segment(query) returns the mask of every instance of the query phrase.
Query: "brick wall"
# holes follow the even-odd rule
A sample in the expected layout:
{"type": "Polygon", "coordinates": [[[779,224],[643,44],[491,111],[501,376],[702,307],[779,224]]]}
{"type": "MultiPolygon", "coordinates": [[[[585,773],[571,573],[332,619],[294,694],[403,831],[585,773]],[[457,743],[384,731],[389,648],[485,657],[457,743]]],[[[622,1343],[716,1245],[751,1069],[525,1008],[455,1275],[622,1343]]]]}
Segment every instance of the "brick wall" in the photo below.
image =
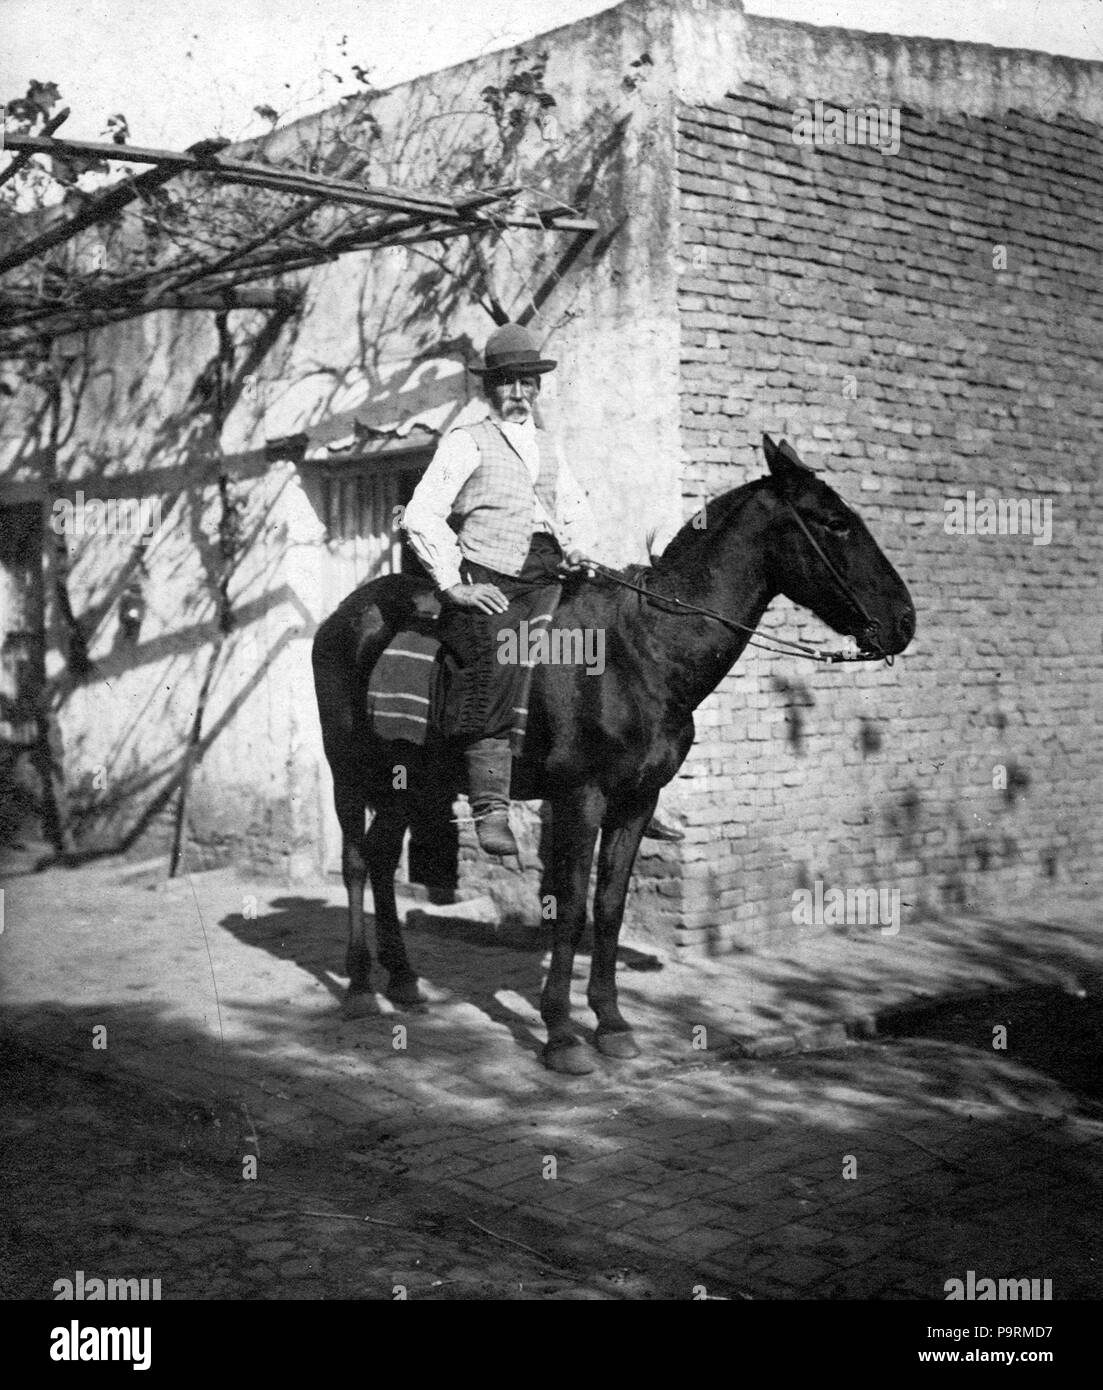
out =
{"type": "MultiPolygon", "coordinates": [[[[676,916],[682,943],[721,950],[766,931],[792,930],[792,890],[806,884],[899,887],[908,913],[969,902],[1011,904],[1035,887],[1099,883],[1103,639],[1099,615],[1101,500],[1096,482],[1103,397],[1100,128],[1079,119],[1011,111],[990,115],[904,109],[898,154],[846,145],[803,147],[793,142],[793,88],[780,96],[766,82],[676,112],[680,214],[681,417],[686,511],[761,472],[760,433],[784,434],[860,512],[913,592],[920,620],[916,641],[895,667],[825,668],[750,652],[698,713],[698,742],[673,791],[690,831],[676,916]],[[947,535],[944,502],[972,489],[977,496],[1052,499],[1052,542],[1035,546],[1028,535],[947,535]]],[[[766,626],[798,638],[827,639],[826,628],[779,599],[766,626]]],[[[808,68],[807,99],[832,100],[830,68],[808,68]]]]}

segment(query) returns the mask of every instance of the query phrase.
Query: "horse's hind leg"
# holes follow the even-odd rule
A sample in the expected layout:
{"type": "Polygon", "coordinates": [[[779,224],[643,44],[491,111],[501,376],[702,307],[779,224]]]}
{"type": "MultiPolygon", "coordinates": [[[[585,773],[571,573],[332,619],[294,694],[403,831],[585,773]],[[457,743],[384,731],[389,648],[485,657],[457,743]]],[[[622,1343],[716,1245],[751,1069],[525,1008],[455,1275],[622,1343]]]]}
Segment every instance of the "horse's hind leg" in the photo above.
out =
{"type": "Polygon", "coordinates": [[[335,787],[335,806],[342,833],[342,876],[347,895],[348,935],[346,966],[349,984],[343,1010],[346,1017],[357,1017],[372,1011],[375,1005],[370,983],[372,961],[366,938],[363,904],[367,867],[364,827],[366,799],[361,787],[353,783],[338,783],[335,787]]]}
{"type": "Polygon", "coordinates": [[[426,1002],[418,987],[418,977],[407,957],[398,917],[395,893],[395,878],[408,819],[404,803],[396,800],[380,803],[365,840],[367,865],[372,887],[376,924],[376,942],[380,963],[388,973],[388,983],[385,992],[387,998],[400,1007],[412,1007],[426,1002]]]}

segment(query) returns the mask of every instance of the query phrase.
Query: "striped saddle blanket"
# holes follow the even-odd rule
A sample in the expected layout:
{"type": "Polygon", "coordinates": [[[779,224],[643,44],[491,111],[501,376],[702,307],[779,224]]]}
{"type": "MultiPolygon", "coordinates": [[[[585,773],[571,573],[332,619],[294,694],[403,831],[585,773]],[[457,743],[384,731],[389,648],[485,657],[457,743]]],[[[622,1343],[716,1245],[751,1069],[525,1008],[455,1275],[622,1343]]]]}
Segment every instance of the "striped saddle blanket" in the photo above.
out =
{"type": "Polygon", "coordinates": [[[374,736],[385,741],[402,740],[421,746],[426,743],[441,667],[441,643],[427,626],[423,628],[401,631],[394,636],[376,663],[370,676],[367,697],[367,712],[374,736]]]}
{"type": "MultiPolygon", "coordinates": [[[[443,655],[442,645],[430,620],[421,625],[400,631],[394,636],[377,661],[370,675],[367,693],[367,712],[373,735],[383,741],[404,741],[423,747],[437,726],[441,708],[443,655]]],[[[521,754],[528,713],[528,691],[531,684],[531,664],[521,661],[526,669],[522,695],[514,706],[510,742],[515,757],[521,754]]],[[[526,636],[530,642],[535,641],[537,632],[550,626],[552,614],[544,611],[526,624],[526,636]]],[[[551,591],[558,600],[558,587],[551,591]]]]}

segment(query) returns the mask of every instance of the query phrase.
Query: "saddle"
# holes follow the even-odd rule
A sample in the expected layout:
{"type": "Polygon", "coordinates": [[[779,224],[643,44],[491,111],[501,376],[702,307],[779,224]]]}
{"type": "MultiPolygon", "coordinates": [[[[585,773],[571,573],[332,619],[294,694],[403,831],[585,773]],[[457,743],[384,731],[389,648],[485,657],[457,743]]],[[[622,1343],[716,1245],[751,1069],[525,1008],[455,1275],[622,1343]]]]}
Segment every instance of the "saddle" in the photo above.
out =
{"type": "MultiPolygon", "coordinates": [[[[448,654],[437,632],[437,615],[424,609],[393,635],[372,668],[366,694],[366,712],[373,736],[381,741],[406,742],[421,747],[442,735],[448,654]]],[[[540,633],[547,634],[562,588],[557,584],[539,591],[542,601],[533,617],[525,617],[517,646],[527,652],[538,649],[540,633]]],[[[515,757],[521,755],[528,714],[528,699],[534,663],[521,658],[518,663],[525,670],[522,691],[514,706],[510,742],[515,757]]]]}

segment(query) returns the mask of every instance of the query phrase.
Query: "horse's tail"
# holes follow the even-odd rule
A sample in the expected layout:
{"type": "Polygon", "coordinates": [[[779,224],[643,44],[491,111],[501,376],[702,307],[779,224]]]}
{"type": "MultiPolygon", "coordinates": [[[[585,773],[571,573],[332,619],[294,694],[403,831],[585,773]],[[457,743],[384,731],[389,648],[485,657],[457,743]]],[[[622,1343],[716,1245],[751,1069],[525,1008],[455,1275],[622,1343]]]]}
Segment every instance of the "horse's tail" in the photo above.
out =
{"type": "Polygon", "coordinates": [[[345,614],[339,609],[318,627],[312,646],[312,665],[315,690],[326,758],[334,768],[350,760],[360,737],[366,732],[357,716],[357,687],[353,635],[345,614]]]}

